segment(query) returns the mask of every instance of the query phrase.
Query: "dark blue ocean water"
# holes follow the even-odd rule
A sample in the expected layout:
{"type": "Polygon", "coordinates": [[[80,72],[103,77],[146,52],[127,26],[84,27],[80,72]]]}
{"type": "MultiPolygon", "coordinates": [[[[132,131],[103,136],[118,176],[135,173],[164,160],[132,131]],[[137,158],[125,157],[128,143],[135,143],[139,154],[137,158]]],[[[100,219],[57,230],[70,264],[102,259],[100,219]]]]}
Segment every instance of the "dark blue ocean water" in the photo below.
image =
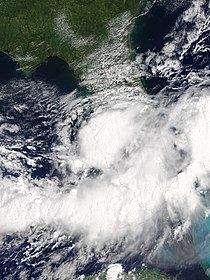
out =
{"type": "MultiPolygon", "coordinates": [[[[64,173],[52,157],[52,149],[61,143],[56,129],[58,124],[64,122],[67,117],[66,112],[61,105],[60,98],[64,96],[74,100],[85,97],[91,92],[86,88],[80,86],[80,82],[68,65],[57,58],[48,58],[47,68],[42,65],[29,77],[18,71],[16,63],[3,53],[0,53],[0,125],[6,124],[7,128],[0,133],[0,146],[12,152],[17,152],[18,168],[12,168],[8,165],[1,163],[0,167],[2,178],[8,178],[12,183],[14,179],[23,175],[33,180],[46,178],[50,180],[59,180],[61,189],[65,184],[65,172],[72,172],[67,169],[64,173]],[[31,164],[32,160],[36,164],[31,164]]],[[[148,94],[153,95],[159,94],[159,98],[170,98],[173,103],[179,98],[179,94],[192,85],[190,78],[191,73],[196,73],[198,77],[203,77],[207,82],[209,78],[210,52],[210,37],[209,24],[196,38],[183,53],[181,48],[187,41],[187,33],[196,29],[195,23],[191,21],[187,23],[182,20],[182,12],[191,6],[189,0],[171,12],[161,4],[154,5],[147,14],[137,19],[131,41],[136,56],[140,55],[145,66],[141,81],[148,94]],[[171,68],[167,73],[158,68],[152,58],[148,64],[146,59],[153,53],[154,60],[158,57],[164,60],[170,59],[162,48],[168,42],[174,42],[175,46],[173,61],[179,60],[181,66],[178,70],[171,68]]],[[[126,272],[134,268],[140,269],[142,261],[147,252],[140,252],[136,256],[116,257],[123,248],[123,244],[115,244],[111,247],[103,249],[99,252],[81,243],[81,236],[69,236],[65,231],[59,241],[53,237],[56,231],[54,227],[41,225],[36,227],[32,226],[26,232],[10,233],[4,235],[1,240],[0,257],[0,279],[50,279],[42,272],[47,270],[47,266],[56,276],[56,271],[67,265],[73,266],[75,275],[89,275],[97,273],[113,260],[122,263],[126,272]]],[[[210,226],[209,219],[204,219],[193,227],[190,241],[195,248],[198,258],[196,263],[177,268],[165,268],[166,272],[182,280],[204,280],[208,278],[203,271],[210,267],[210,243],[209,236],[210,226]]],[[[72,119],[69,129],[69,138],[72,143],[77,141],[77,134],[82,122],[90,112],[84,112],[83,119],[77,118],[72,119]]],[[[206,17],[206,26],[209,21],[209,2],[204,0],[201,6],[202,15],[206,17]]],[[[102,170],[93,168],[88,171],[86,176],[93,177],[100,176],[102,170]]],[[[150,264],[151,268],[159,268],[159,264],[150,264]]],[[[173,250],[169,244],[169,248],[161,253],[164,255],[168,249],[173,250]]],[[[7,158],[8,155],[1,155],[3,157],[7,158]]],[[[72,181],[72,185],[77,183],[72,181]]]]}

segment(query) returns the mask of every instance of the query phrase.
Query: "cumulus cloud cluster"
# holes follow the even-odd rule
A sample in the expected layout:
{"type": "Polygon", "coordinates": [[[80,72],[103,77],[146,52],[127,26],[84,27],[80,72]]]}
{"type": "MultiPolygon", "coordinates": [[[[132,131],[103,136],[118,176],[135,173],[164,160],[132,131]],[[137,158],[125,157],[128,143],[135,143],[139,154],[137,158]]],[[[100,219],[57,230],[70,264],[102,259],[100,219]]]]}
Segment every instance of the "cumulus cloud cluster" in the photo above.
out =
{"type": "Polygon", "coordinates": [[[126,250],[131,252],[149,249],[158,238],[160,247],[167,239],[180,241],[189,233],[193,224],[203,217],[208,209],[205,203],[205,195],[208,191],[209,186],[210,158],[209,160],[210,149],[208,142],[210,135],[210,96],[207,90],[199,91],[196,87],[190,89],[179,101],[170,105],[157,107],[152,103],[127,104],[126,106],[109,108],[95,114],[80,130],[78,140],[78,159],[73,159],[82,162],[87,166],[101,169],[101,175],[95,178],[86,178],[75,188],[66,193],[59,190],[54,182],[44,179],[39,181],[40,188],[34,188],[32,183],[23,178],[14,180],[12,185],[10,179],[2,179],[0,191],[0,233],[25,230],[30,225],[42,224],[58,224],[63,226],[71,233],[84,235],[87,243],[101,245],[111,242],[118,242],[126,237],[126,250]]]}

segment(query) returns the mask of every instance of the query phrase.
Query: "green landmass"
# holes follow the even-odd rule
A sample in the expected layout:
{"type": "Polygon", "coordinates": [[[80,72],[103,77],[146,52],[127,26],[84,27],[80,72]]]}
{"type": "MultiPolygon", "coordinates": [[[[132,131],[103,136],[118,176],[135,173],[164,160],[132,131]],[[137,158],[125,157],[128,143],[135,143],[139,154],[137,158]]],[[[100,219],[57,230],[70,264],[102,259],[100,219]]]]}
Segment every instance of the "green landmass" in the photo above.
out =
{"type": "Polygon", "coordinates": [[[0,0],[0,50],[10,55],[13,59],[19,63],[21,69],[29,73],[35,69],[40,64],[49,56],[57,56],[67,62],[73,69],[85,56],[89,54],[105,40],[108,34],[107,24],[111,19],[124,12],[129,11],[134,15],[138,11],[141,0],[46,0],[42,1],[38,0],[0,0]]]}
{"type": "MultiPolygon", "coordinates": [[[[144,268],[144,269],[140,270],[142,271],[138,273],[137,272],[133,272],[129,274],[123,273],[123,274],[119,276],[119,280],[175,280],[175,278],[162,272],[157,270],[144,268]]],[[[88,276],[83,278],[83,280],[106,280],[106,274],[104,273],[101,274],[96,276],[88,276]]]]}

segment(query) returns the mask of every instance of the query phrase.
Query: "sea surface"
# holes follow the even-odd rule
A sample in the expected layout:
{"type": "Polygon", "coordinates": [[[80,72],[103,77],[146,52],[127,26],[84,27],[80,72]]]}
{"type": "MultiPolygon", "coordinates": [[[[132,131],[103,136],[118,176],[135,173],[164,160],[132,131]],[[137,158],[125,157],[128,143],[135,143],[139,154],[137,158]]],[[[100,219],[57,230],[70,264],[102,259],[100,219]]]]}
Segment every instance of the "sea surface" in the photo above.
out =
{"type": "Polygon", "coordinates": [[[141,270],[142,266],[162,270],[181,280],[205,280],[210,276],[210,144],[210,4],[208,0],[177,1],[159,1],[151,2],[144,13],[134,20],[129,13],[124,13],[109,23],[109,38],[103,45],[82,62],[84,70],[80,81],[58,78],[60,80],[43,78],[46,69],[41,69],[29,78],[20,73],[10,59],[2,54],[2,60],[8,68],[0,82],[0,279],[49,279],[70,280],[106,271],[111,264],[118,264],[125,272],[141,270]],[[151,28],[157,23],[155,31],[151,28]],[[133,32],[129,38],[132,24],[133,32]],[[163,23],[165,28],[160,32],[163,23]]]}

